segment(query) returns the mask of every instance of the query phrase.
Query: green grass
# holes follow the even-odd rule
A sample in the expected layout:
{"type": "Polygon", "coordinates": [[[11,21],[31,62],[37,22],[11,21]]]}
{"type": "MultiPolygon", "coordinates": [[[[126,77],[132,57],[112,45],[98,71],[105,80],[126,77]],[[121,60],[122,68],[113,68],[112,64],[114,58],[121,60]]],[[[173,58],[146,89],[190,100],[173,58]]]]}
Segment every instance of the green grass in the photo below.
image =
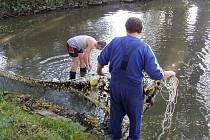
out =
{"type": "Polygon", "coordinates": [[[97,140],[97,138],[92,135],[83,132],[74,126],[73,122],[69,121],[60,120],[56,120],[45,117],[43,117],[33,113],[29,113],[25,111],[20,107],[16,105],[16,103],[4,100],[3,94],[0,90],[0,140],[93,140],[97,140]]]}

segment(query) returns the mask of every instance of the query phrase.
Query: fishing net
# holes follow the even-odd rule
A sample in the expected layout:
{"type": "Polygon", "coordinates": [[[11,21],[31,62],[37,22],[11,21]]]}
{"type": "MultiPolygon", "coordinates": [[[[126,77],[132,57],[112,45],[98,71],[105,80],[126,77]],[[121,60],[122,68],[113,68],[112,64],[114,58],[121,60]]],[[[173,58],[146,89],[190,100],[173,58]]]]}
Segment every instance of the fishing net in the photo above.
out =
{"type": "MultiPolygon", "coordinates": [[[[168,79],[164,79],[159,81],[152,80],[149,76],[145,76],[144,81],[144,92],[145,96],[144,109],[144,113],[152,106],[154,105],[156,97],[159,93],[164,100],[166,104],[166,108],[163,116],[162,127],[162,131],[158,138],[159,139],[167,132],[169,131],[171,127],[173,114],[175,109],[175,106],[177,102],[177,89],[179,81],[176,77],[172,77],[168,79]]],[[[101,104],[105,104],[104,105],[107,110],[106,115],[102,115],[100,114],[98,117],[101,118],[101,116],[103,116],[103,119],[107,121],[109,116],[108,112],[109,104],[110,106],[109,99],[109,92],[110,94],[109,85],[109,79],[106,78],[108,77],[100,77],[98,80],[94,79],[90,79],[90,83],[99,89],[98,93],[95,95],[98,95],[98,100],[101,104]]],[[[129,125],[129,121],[127,117],[125,117],[123,121],[123,136],[128,135],[129,125]]]]}
{"type": "MultiPolygon", "coordinates": [[[[110,96],[109,80],[108,76],[99,76],[94,74],[90,74],[85,77],[73,80],[63,81],[46,81],[24,77],[17,75],[13,73],[5,72],[0,71],[0,88],[7,89],[11,90],[11,87],[16,91],[25,93],[32,92],[30,93],[37,92],[41,92],[41,91],[45,94],[50,92],[63,94],[64,93],[75,94],[73,95],[85,97],[88,101],[92,103],[96,106],[95,113],[91,116],[85,117],[88,122],[87,124],[91,125],[92,128],[96,128],[102,131],[106,130],[108,127],[109,118],[110,96]],[[9,86],[12,84],[13,86],[9,86]]],[[[159,139],[164,135],[166,131],[169,131],[172,123],[172,118],[176,103],[177,99],[177,92],[178,80],[175,76],[169,79],[165,79],[160,81],[156,81],[145,75],[144,82],[144,92],[145,96],[144,111],[145,112],[154,104],[155,98],[159,93],[166,103],[166,110],[164,114],[164,118],[162,124],[162,131],[160,135],[159,134],[159,139]]],[[[123,122],[123,129],[124,134],[128,131],[129,121],[127,120],[123,122]]]]}
{"type": "Polygon", "coordinates": [[[171,78],[166,80],[163,80],[162,82],[163,86],[162,87],[160,91],[161,91],[160,93],[166,104],[166,109],[164,115],[164,117],[162,123],[162,131],[160,135],[158,136],[158,140],[160,140],[161,137],[167,132],[169,132],[172,124],[172,119],[175,108],[175,106],[177,102],[178,93],[177,89],[179,81],[178,78],[174,77],[171,78]],[[163,93],[167,93],[168,94],[163,94],[163,93]]]}

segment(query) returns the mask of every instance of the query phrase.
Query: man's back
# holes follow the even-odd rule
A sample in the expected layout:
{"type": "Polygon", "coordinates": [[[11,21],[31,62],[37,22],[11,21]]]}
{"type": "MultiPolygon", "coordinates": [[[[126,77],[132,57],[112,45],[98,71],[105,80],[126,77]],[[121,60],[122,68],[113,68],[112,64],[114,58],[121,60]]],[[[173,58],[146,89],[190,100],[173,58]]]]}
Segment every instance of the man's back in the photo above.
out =
{"type": "Polygon", "coordinates": [[[113,39],[111,43],[107,46],[110,51],[110,62],[109,69],[113,79],[114,78],[116,82],[118,78],[122,81],[122,77],[123,77],[127,80],[136,84],[140,84],[143,78],[143,72],[144,70],[150,74],[151,75],[156,79],[160,79],[162,78],[162,74],[161,73],[162,69],[160,67],[159,69],[159,64],[155,63],[155,59],[156,59],[149,46],[138,38],[129,35],[124,37],[120,37],[113,39]],[[125,70],[121,70],[121,66],[123,59],[128,59],[128,62],[125,70]]]}
{"type": "Polygon", "coordinates": [[[89,39],[94,41],[95,42],[96,42],[94,38],[90,36],[86,35],[79,35],[71,38],[67,41],[68,43],[74,45],[71,47],[76,48],[79,50],[82,49],[82,50],[86,49],[87,45],[87,40],[89,39]]]}

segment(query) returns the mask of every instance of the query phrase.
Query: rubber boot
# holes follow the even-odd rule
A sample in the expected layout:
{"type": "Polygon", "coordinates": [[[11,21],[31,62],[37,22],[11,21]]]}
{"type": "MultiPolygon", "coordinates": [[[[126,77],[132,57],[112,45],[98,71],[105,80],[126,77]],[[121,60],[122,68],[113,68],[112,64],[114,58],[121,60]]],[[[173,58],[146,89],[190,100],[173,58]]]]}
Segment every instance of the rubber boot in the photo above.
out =
{"type": "Polygon", "coordinates": [[[70,71],[69,74],[69,80],[77,78],[76,77],[76,72],[74,72],[70,71]]]}
{"type": "Polygon", "coordinates": [[[84,68],[80,68],[80,76],[83,77],[86,75],[87,71],[86,67],[84,68]]]}

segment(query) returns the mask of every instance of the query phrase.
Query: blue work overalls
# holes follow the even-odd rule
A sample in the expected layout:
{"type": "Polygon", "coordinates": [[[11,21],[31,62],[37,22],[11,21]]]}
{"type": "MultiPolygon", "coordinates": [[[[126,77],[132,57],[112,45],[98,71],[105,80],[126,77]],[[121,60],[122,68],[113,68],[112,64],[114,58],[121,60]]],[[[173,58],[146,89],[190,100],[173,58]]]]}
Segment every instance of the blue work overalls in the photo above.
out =
{"type": "Polygon", "coordinates": [[[119,140],[121,137],[121,133],[122,120],[127,113],[130,122],[129,137],[132,140],[139,140],[140,138],[141,123],[143,108],[144,101],[143,86],[142,79],[143,81],[143,71],[146,71],[152,78],[157,80],[162,79],[163,75],[163,71],[162,70],[157,62],[156,58],[153,53],[149,46],[139,39],[135,37],[131,36],[124,36],[126,37],[121,37],[113,39],[102,51],[98,58],[98,62],[102,65],[107,65],[109,62],[109,70],[111,74],[110,86],[111,90],[111,95],[110,101],[111,105],[110,110],[110,123],[109,130],[112,136],[112,140],[119,140]]]}

